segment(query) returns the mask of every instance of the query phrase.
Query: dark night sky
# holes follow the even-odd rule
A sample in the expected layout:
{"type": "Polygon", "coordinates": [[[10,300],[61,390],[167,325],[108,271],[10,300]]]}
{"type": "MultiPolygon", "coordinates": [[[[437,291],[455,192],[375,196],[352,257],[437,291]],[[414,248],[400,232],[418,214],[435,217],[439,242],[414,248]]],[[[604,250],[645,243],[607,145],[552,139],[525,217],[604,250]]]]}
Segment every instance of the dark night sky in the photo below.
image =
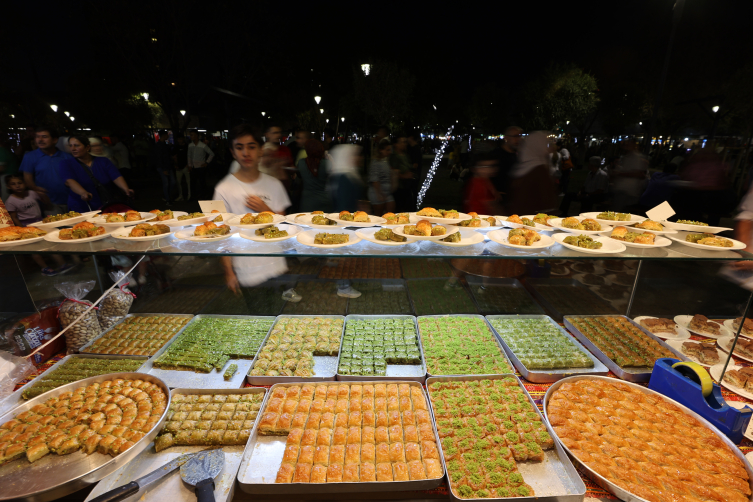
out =
{"type": "MultiPolygon", "coordinates": [[[[480,83],[494,82],[514,93],[551,61],[572,61],[595,75],[601,85],[612,80],[639,78],[652,90],[656,87],[670,31],[674,0],[580,0],[569,2],[454,2],[450,4],[431,4],[424,2],[366,3],[336,3],[304,2],[260,4],[258,17],[249,20],[249,29],[269,33],[269,42],[256,50],[280,52],[278,62],[305,71],[315,68],[326,93],[340,94],[350,83],[352,66],[370,59],[395,60],[410,68],[418,77],[417,99],[424,103],[462,100],[480,83]]],[[[107,19],[95,19],[88,14],[87,3],[75,1],[38,4],[18,1],[9,11],[16,21],[3,23],[12,50],[7,50],[5,84],[15,88],[32,86],[37,75],[43,91],[60,91],[68,73],[95,70],[95,57],[108,57],[107,47],[90,47],[86,26],[91,23],[107,24],[107,19]]],[[[751,58],[753,39],[748,32],[753,13],[753,0],[687,0],[670,69],[670,81],[702,81],[712,89],[751,58]]],[[[206,16],[227,16],[233,12],[219,12],[213,2],[206,2],[206,16]]],[[[149,15],[147,2],[137,4],[149,15]]]]}

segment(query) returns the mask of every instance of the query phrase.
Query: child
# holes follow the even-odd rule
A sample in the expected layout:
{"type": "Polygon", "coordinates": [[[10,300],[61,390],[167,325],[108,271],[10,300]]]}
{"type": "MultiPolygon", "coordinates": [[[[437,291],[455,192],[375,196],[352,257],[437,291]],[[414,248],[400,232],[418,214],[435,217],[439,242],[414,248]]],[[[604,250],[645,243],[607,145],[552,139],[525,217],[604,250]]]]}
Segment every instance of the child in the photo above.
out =
{"type": "MultiPolygon", "coordinates": [[[[20,227],[33,225],[43,219],[42,206],[50,207],[51,203],[47,196],[27,189],[23,177],[16,174],[5,176],[5,181],[10,193],[6,203],[6,207],[15,225],[20,227]]],[[[47,266],[41,255],[32,255],[33,260],[42,268],[42,274],[46,276],[54,276],[69,271],[73,266],[66,263],[61,255],[52,255],[53,260],[57,263],[58,269],[53,269],[47,266]]]]}

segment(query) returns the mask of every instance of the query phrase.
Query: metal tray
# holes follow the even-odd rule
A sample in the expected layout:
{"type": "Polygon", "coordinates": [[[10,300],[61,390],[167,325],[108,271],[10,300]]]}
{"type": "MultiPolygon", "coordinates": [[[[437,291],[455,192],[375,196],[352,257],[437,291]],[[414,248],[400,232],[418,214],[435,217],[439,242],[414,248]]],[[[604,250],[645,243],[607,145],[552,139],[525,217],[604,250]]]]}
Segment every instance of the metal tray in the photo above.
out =
{"type": "MultiPolygon", "coordinates": [[[[420,330],[420,326],[418,322],[421,318],[452,317],[470,317],[483,319],[492,336],[492,339],[496,344],[500,350],[501,354],[507,362],[512,371],[513,366],[494,330],[483,315],[475,314],[449,314],[447,315],[437,315],[419,316],[416,321],[418,337],[420,345],[422,359],[426,366],[426,357],[423,348],[423,344],[420,330]]],[[[426,374],[427,378],[443,376],[456,376],[454,375],[434,375],[430,374],[427,366],[426,374]]],[[[468,375],[471,376],[481,376],[479,375],[468,375]]]]}
{"type": "MultiPolygon", "coordinates": [[[[547,299],[543,294],[541,290],[547,286],[566,286],[580,289],[593,298],[588,303],[583,305],[583,309],[587,311],[595,304],[600,304],[605,310],[610,311],[617,315],[618,311],[596,294],[587,286],[573,279],[542,279],[530,278],[526,280],[526,285],[534,297],[544,309],[550,313],[555,320],[561,321],[565,315],[571,315],[571,312],[561,312],[551,303],[547,299]]],[[[578,315],[575,311],[572,315],[578,315]]]]}
{"type": "MultiPolygon", "coordinates": [[[[170,344],[166,344],[153,356],[149,360],[141,370],[162,379],[172,388],[215,389],[238,389],[243,386],[246,375],[255,359],[230,359],[223,368],[218,371],[213,369],[210,373],[203,373],[191,371],[173,370],[167,370],[153,367],[153,361],[167,350],[170,344]],[[224,380],[224,370],[231,364],[237,364],[238,370],[229,382],[224,380]]],[[[263,319],[274,320],[276,317],[268,316],[220,315],[196,315],[186,327],[204,318],[254,319],[263,319]]]]}
{"type": "Polygon", "coordinates": [[[44,402],[48,399],[84,386],[118,378],[139,379],[159,385],[167,397],[166,408],[155,427],[126,452],[114,457],[96,452],[89,455],[80,450],[65,456],[48,455],[30,465],[25,458],[0,466],[0,501],[10,501],[47,502],[64,496],[84,488],[102,479],[137,456],[155,437],[165,421],[170,403],[170,392],[166,384],[158,378],[135,372],[123,372],[87,378],[58,388],[36,397],[22,404],[0,418],[0,423],[4,423],[18,414],[44,402]]]}
{"type": "MultiPolygon", "coordinates": [[[[212,446],[174,446],[156,453],[151,442],[137,457],[99,482],[86,499],[87,502],[119,486],[124,485],[158,468],[181,455],[213,448],[212,446]]],[[[195,502],[196,498],[193,488],[183,483],[177,472],[167,476],[155,484],[149,486],[145,491],[137,493],[123,500],[129,502],[136,502],[141,499],[168,500],[175,502],[195,502]]],[[[222,471],[215,481],[214,499],[218,502],[226,502],[233,499],[236,478],[245,445],[221,446],[225,456],[225,463],[222,471]]],[[[265,388],[245,388],[243,389],[173,389],[170,395],[183,394],[244,394],[267,393],[265,388]]]]}
{"type": "MultiPolygon", "coordinates": [[[[586,491],[586,486],[562,447],[559,441],[554,440],[555,448],[551,450],[545,450],[545,461],[540,463],[517,463],[518,471],[524,476],[524,481],[534,489],[535,497],[519,497],[514,499],[521,501],[556,502],[580,502],[584,500],[586,491]]],[[[430,394],[430,385],[435,382],[454,381],[468,381],[488,379],[494,380],[506,378],[512,376],[523,390],[532,407],[541,418],[548,432],[553,438],[557,438],[548,421],[544,419],[536,404],[518,378],[513,375],[506,375],[462,376],[432,377],[426,380],[426,392],[430,394]]],[[[462,499],[453,492],[450,482],[448,480],[448,491],[451,500],[461,502],[468,500],[503,500],[501,499],[462,499]]],[[[440,456],[446,472],[446,467],[443,449],[440,444],[440,456]]],[[[430,406],[433,418],[433,406],[430,406]]]]}
{"type": "Polygon", "coordinates": [[[585,335],[578,330],[569,320],[570,318],[617,317],[622,318],[626,320],[643,332],[646,336],[658,342],[663,347],[669,350],[681,361],[689,361],[688,357],[674,349],[667,344],[660,338],[652,334],[628,317],[620,315],[573,315],[564,317],[564,323],[566,328],[611,371],[619,378],[631,382],[642,382],[646,383],[650,380],[653,368],[630,368],[624,369],[619,366],[605,354],[585,335]]]}
{"type": "MultiPolygon", "coordinates": [[[[90,353],[85,350],[95,343],[94,342],[108,333],[117,326],[130,317],[164,316],[168,315],[173,316],[183,317],[191,319],[195,316],[192,314],[158,314],[153,313],[149,314],[129,314],[119,321],[97,337],[86,344],[79,349],[79,352],[97,355],[107,355],[100,353],[90,353]]],[[[158,351],[163,349],[168,346],[185,330],[187,326],[191,324],[190,320],[175,335],[165,342],[165,343],[158,351]]],[[[154,356],[145,356],[149,358],[154,356]]]]}
{"type": "MultiPolygon", "coordinates": [[[[331,493],[343,494],[350,493],[428,490],[438,487],[444,479],[444,468],[442,477],[427,480],[380,482],[368,482],[312,483],[299,483],[279,484],[275,483],[277,472],[281,463],[287,436],[258,436],[258,420],[255,424],[245,450],[238,474],[238,482],[242,491],[253,494],[297,495],[331,493]]],[[[428,409],[432,409],[424,388],[420,383],[407,381],[385,381],[376,379],[371,381],[353,382],[353,384],[406,383],[411,386],[420,388],[427,404],[428,409]]],[[[294,385],[303,385],[316,382],[306,382],[277,384],[271,388],[268,396],[278,387],[288,387],[294,385]]],[[[435,424],[432,420],[432,427],[438,448],[440,444],[435,424]]],[[[262,408],[262,414],[266,406],[266,400],[262,408]]],[[[352,498],[358,500],[357,495],[352,498]]]]}
{"type": "Polygon", "coordinates": [[[399,318],[404,319],[408,318],[413,320],[415,332],[421,358],[421,365],[413,365],[387,364],[387,376],[371,376],[343,375],[339,374],[339,358],[342,351],[342,342],[344,335],[344,330],[338,355],[338,372],[336,376],[338,381],[363,381],[372,380],[376,378],[388,381],[396,380],[405,381],[413,381],[423,383],[426,377],[426,366],[420,341],[416,319],[414,316],[406,315],[355,315],[347,315],[345,326],[350,321],[365,319],[392,318],[399,318]]]}
{"type": "Polygon", "coordinates": [[[148,356],[132,356],[88,354],[76,354],[66,356],[29,382],[16,391],[0,404],[0,414],[3,414],[19,405],[28,401],[22,398],[22,393],[31,387],[36,383],[38,383],[40,378],[46,376],[56,370],[71,358],[111,359],[130,359],[143,360],[143,365],[134,371],[139,372],[143,372],[144,367],[148,359],[148,356]]]}
{"type": "MultiPolygon", "coordinates": [[[[722,433],[700,415],[694,412],[680,403],[646,387],[633,383],[621,382],[645,393],[659,396],[668,402],[673,404],[715,433],[719,440],[723,441],[742,462],[750,478],[753,479],[753,469],[741,451],[726,435],[722,433]]],[[[626,502],[646,502],[643,498],[634,495],[604,478],[586,465],[570,452],[568,448],[561,444],[558,437],[554,431],[550,431],[550,435],[554,438],[559,448],[564,449],[578,466],[597,484],[604,489],[612,493],[620,499],[626,502]]],[[[543,412],[548,424],[548,417],[547,410],[549,401],[554,392],[564,383],[572,383],[584,379],[613,381],[610,377],[594,376],[573,376],[555,383],[547,391],[543,399],[543,412]]]]}
{"type": "Polygon", "coordinates": [[[514,278],[484,278],[476,276],[466,275],[465,277],[472,295],[480,312],[487,312],[490,314],[495,314],[501,312],[505,312],[513,315],[515,311],[511,309],[497,308],[494,312],[490,309],[486,309],[482,308],[482,303],[479,297],[480,295],[473,291],[475,287],[483,287],[490,289],[501,289],[505,288],[513,290],[529,302],[529,306],[523,306],[523,309],[529,311],[521,313],[524,315],[531,315],[544,314],[543,310],[529,292],[519,280],[514,278]]]}
{"type": "Polygon", "coordinates": [[[509,359],[525,379],[534,383],[549,383],[554,382],[566,377],[579,374],[600,375],[606,375],[609,370],[606,366],[589,352],[580,342],[548,316],[542,315],[491,315],[486,317],[493,331],[501,343],[509,359]],[[542,370],[528,370],[518,358],[513,351],[506,343],[504,339],[497,331],[491,322],[493,319],[537,319],[546,320],[554,326],[566,337],[575,344],[578,349],[585,354],[593,361],[594,365],[592,368],[566,368],[542,370]]]}
{"type": "MultiPolygon", "coordinates": [[[[247,382],[252,385],[273,385],[279,383],[300,382],[307,383],[312,382],[335,381],[335,377],[339,358],[339,353],[338,356],[314,356],[315,363],[314,368],[315,376],[307,378],[300,377],[274,376],[252,376],[248,374],[253,368],[256,358],[252,362],[246,369],[244,374],[247,382]]],[[[340,337],[342,342],[342,335],[344,331],[345,322],[345,316],[332,314],[328,315],[290,315],[279,315],[261,345],[259,351],[261,351],[266,344],[272,330],[280,318],[334,318],[343,319],[343,326],[340,337]]],[[[239,372],[242,370],[239,365],[239,372]]]]}

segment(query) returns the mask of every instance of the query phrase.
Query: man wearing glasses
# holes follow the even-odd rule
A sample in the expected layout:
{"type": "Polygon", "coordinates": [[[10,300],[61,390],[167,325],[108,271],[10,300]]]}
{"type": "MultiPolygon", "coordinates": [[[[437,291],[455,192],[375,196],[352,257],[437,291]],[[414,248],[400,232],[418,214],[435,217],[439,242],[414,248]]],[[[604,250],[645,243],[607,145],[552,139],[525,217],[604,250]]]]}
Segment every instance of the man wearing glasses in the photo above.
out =
{"type": "Polygon", "coordinates": [[[505,130],[504,137],[504,142],[500,151],[499,158],[499,168],[497,174],[492,180],[495,187],[502,196],[503,201],[508,199],[509,181],[509,174],[513,167],[517,161],[517,153],[522,137],[523,130],[517,126],[510,126],[505,130]]]}

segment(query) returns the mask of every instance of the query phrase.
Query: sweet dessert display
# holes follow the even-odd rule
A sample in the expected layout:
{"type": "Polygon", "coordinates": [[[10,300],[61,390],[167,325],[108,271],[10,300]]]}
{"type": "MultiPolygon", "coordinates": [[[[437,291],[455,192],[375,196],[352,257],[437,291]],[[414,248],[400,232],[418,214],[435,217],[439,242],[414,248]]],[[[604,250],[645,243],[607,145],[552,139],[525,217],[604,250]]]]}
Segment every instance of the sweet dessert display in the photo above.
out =
{"type": "Polygon", "coordinates": [[[440,478],[444,475],[431,416],[423,391],[419,385],[399,384],[334,384],[275,386],[259,421],[258,430],[260,435],[287,436],[282,462],[276,477],[276,483],[374,482],[419,480],[440,478]]]}
{"type": "Polygon", "coordinates": [[[526,218],[521,218],[518,214],[514,214],[508,217],[506,221],[526,226],[535,227],[536,223],[532,219],[526,218]]]}
{"type": "Polygon", "coordinates": [[[541,237],[536,231],[528,229],[517,228],[509,230],[508,235],[508,243],[521,246],[531,246],[542,239],[541,237]]]}
{"type": "Polygon", "coordinates": [[[675,223],[682,224],[700,226],[709,226],[709,224],[704,222],[697,221],[691,220],[679,220],[675,223]]]}
{"type": "Polygon", "coordinates": [[[631,221],[631,215],[628,213],[621,213],[609,211],[601,212],[596,215],[596,219],[615,221],[631,221]]]}
{"type": "Polygon", "coordinates": [[[546,319],[490,319],[491,324],[510,349],[525,367],[530,370],[572,368],[590,368],[594,366],[593,362],[574,342],[546,319]]]}
{"type": "Polygon", "coordinates": [[[723,377],[723,381],[733,386],[748,392],[753,392],[753,367],[741,367],[743,368],[732,370],[728,370],[723,377]]]}
{"type": "Polygon", "coordinates": [[[721,324],[709,320],[705,315],[696,314],[691,319],[687,328],[699,334],[706,334],[714,336],[720,336],[721,324]]]}
{"type": "Polygon", "coordinates": [[[343,244],[349,242],[349,234],[339,234],[319,233],[315,235],[314,243],[317,244],[326,245],[343,244]]]}
{"type": "Polygon", "coordinates": [[[238,365],[234,363],[229,365],[225,372],[223,373],[223,377],[225,381],[230,381],[237,372],[238,370],[238,365]]]}
{"type": "Polygon", "coordinates": [[[715,347],[700,342],[690,341],[685,341],[681,347],[681,352],[686,355],[696,358],[703,364],[711,366],[720,363],[719,354],[715,347]]]}
{"type": "Polygon", "coordinates": [[[417,315],[450,314],[460,314],[477,313],[478,311],[472,299],[460,283],[453,283],[445,279],[428,279],[426,280],[411,280],[407,281],[409,293],[417,315]]]}
{"type": "Polygon", "coordinates": [[[706,233],[693,233],[687,235],[685,240],[692,243],[715,247],[733,247],[734,243],[729,239],[706,233]]]}
{"type": "Polygon", "coordinates": [[[164,369],[208,373],[216,369],[221,370],[230,359],[253,359],[274,321],[266,319],[222,318],[203,317],[194,321],[168,348],[165,352],[152,362],[154,367],[164,369]]]}
{"type": "Polygon", "coordinates": [[[625,319],[620,317],[604,316],[606,317],[570,317],[566,318],[579,332],[585,336],[608,357],[620,367],[645,367],[652,368],[657,359],[665,357],[676,357],[672,351],[664,347],[657,341],[649,337],[636,326],[625,319]]]}
{"type": "Polygon", "coordinates": [[[428,387],[451,489],[455,496],[462,499],[525,497],[535,497],[534,489],[526,483],[518,468],[520,462],[542,462],[546,459],[544,451],[554,448],[554,441],[547,431],[545,425],[515,378],[508,377],[502,379],[432,382],[428,387]]]}
{"type": "MultiPolygon", "coordinates": [[[[741,356],[748,359],[753,359],[753,341],[745,338],[738,338],[733,354],[741,356]]],[[[731,348],[733,340],[729,339],[726,346],[721,343],[720,344],[728,353],[731,348]]]]}
{"type": "Polygon", "coordinates": [[[128,235],[130,237],[140,237],[160,235],[167,234],[171,232],[171,230],[169,226],[162,224],[156,224],[152,225],[147,223],[143,223],[137,225],[133,227],[128,235]]]}
{"type": "Polygon", "coordinates": [[[49,215],[44,217],[42,221],[43,224],[56,222],[77,217],[82,216],[81,213],[74,211],[69,212],[55,215],[49,215]]]}
{"type": "Polygon", "coordinates": [[[743,325],[740,333],[746,336],[753,337],[753,319],[747,318],[746,317],[744,321],[740,316],[732,321],[732,326],[736,332],[740,327],[741,321],[743,325]]]}
{"type": "Polygon", "coordinates": [[[149,212],[156,215],[155,221],[164,221],[173,219],[174,217],[173,211],[169,209],[163,210],[156,209],[149,212]]]}
{"type": "Polygon", "coordinates": [[[386,376],[387,365],[398,364],[417,365],[421,364],[421,356],[415,327],[413,319],[397,318],[378,318],[374,319],[347,320],[342,340],[338,369],[338,374],[343,375],[386,376]]]}
{"type": "Polygon", "coordinates": [[[386,278],[399,279],[401,275],[400,261],[396,258],[352,258],[348,259],[334,259],[334,266],[324,266],[319,273],[319,278],[324,279],[377,279],[386,278]]]}
{"type": "Polygon", "coordinates": [[[183,221],[196,218],[200,218],[206,216],[203,212],[195,212],[193,213],[189,213],[185,215],[178,216],[177,219],[179,221],[183,221]]]}
{"type": "Polygon", "coordinates": [[[312,224],[317,225],[336,226],[337,222],[336,221],[326,217],[322,214],[318,214],[314,211],[311,221],[312,224]]]}
{"type": "Polygon", "coordinates": [[[397,214],[390,212],[383,215],[382,217],[386,219],[386,225],[391,225],[410,224],[410,218],[408,213],[399,213],[397,214]]]}
{"type": "Polygon", "coordinates": [[[460,232],[456,232],[442,239],[440,239],[441,242],[456,243],[461,242],[462,238],[460,232]]]}
{"type": "Polygon", "coordinates": [[[214,238],[222,236],[229,234],[231,229],[228,225],[218,225],[213,222],[209,221],[195,227],[194,233],[194,237],[214,238]]]}
{"type": "Polygon", "coordinates": [[[557,216],[549,215],[545,213],[539,213],[534,216],[533,221],[538,224],[546,226],[551,226],[549,222],[550,218],[551,219],[557,218],[557,216]]]}
{"type": "Polygon", "coordinates": [[[418,319],[419,327],[428,374],[435,376],[440,375],[468,375],[513,373],[513,372],[494,336],[483,319],[475,317],[458,316],[448,317],[422,317],[418,319]]]}
{"type": "Polygon", "coordinates": [[[152,356],[160,349],[192,319],[184,316],[155,315],[153,316],[134,316],[125,318],[122,322],[114,326],[99,338],[93,341],[91,345],[82,350],[87,353],[126,355],[139,355],[152,356]]]}
{"type": "Polygon", "coordinates": [[[143,219],[141,215],[138,211],[133,210],[129,210],[122,214],[118,213],[106,213],[103,215],[106,223],[114,223],[131,222],[138,221],[143,219]]]}
{"type": "Polygon", "coordinates": [[[58,236],[61,240],[72,240],[83,239],[105,234],[106,232],[104,227],[94,225],[93,223],[85,221],[77,224],[69,229],[60,229],[58,236]]]}
{"type": "Polygon", "coordinates": [[[625,226],[618,226],[613,229],[613,231],[610,237],[616,240],[639,244],[651,245],[655,244],[655,235],[649,232],[641,233],[629,231],[625,226]]]}
{"type": "Polygon", "coordinates": [[[61,386],[78,381],[85,378],[119,372],[134,372],[143,365],[146,360],[140,359],[106,359],[72,356],[43,377],[39,377],[33,381],[32,385],[24,390],[21,395],[23,399],[30,399],[61,386]]]}
{"type": "Polygon", "coordinates": [[[573,217],[563,218],[561,225],[562,227],[576,230],[595,231],[599,231],[603,229],[600,223],[594,219],[588,218],[581,220],[577,218],[573,217]]]}
{"type": "Polygon", "coordinates": [[[32,226],[23,227],[11,226],[0,228],[0,242],[5,242],[25,240],[43,236],[47,234],[47,232],[32,226]]]}
{"type": "Polygon", "coordinates": [[[281,230],[275,226],[272,226],[264,228],[255,230],[255,235],[260,236],[264,236],[265,239],[273,239],[285,237],[289,236],[287,230],[281,230]]]}
{"type": "Polygon", "coordinates": [[[421,220],[415,224],[417,225],[405,225],[402,232],[407,235],[424,236],[437,236],[446,234],[446,227],[439,225],[433,225],[427,220],[421,220]]]}
{"type": "Polygon", "coordinates": [[[642,318],[639,324],[654,334],[664,333],[673,335],[677,335],[677,326],[674,320],[662,318],[642,318]]]}
{"type": "Polygon", "coordinates": [[[652,231],[663,231],[664,227],[661,223],[648,219],[634,225],[635,229],[636,228],[652,231]]]}
{"type": "Polygon", "coordinates": [[[343,319],[312,317],[295,318],[280,317],[274,325],[264,345],[260,351],[249,373],[252,376],[293,376],[305,378],[315,376],[314,367],[314,356],[334,356],[338,355],[343,324],[343,319]]]}
{"type": "Polygon", "coordinates": [[[248,213],[241,217],[240,223],[244,225],[257,224],[264,224],[273,223],[274,219],[274,213],[267,211],[256,214],[248,213]]]}
{"type": "Polygon", "coordinates": [[[260,409],[265,393],[223,394],[177,394],[173,395],[164,426],[154,443],[157,452],[173,446],[206,446],[229,445],[245,445],[249,438],[251,431],[260,409]]]}
{"type": "Polygon", "coordinates": [[[603,245],[603,243],[595,240],[591,237],[587,235],[580,235],[576,236],[568,236],[563,239],[564,242],[570,245],[582,248],[589,249],[600,249],[603,245]]]}
{"type": "Polygon", "coordinates": [[[378,240],[384,241],[401,242],[406,242],[407,238],[403,236],[395,234],[391,229],[387,228],[382,228],[374,233],[374,238],[378,240]]]}
{"type": "Polygon", "coordinates": [[[430,217],[444,218],[453,219],[460,219],[459,211],[455,210],[449,210],[439,209],[439,210],[429,207],[422,209],[416,213],[417,216],[430,217]]]}
{"type": "Polygon", "coordinates": [[[481,219],[479,218],[474,218],[467,220],[463,220],[453,225],[457,226],[469,228],[478,228],[482,226],[481,223],[481,219]]]}
{"type": "Polygon", "coordinates": [[[554,391],[546,405],[547,417],[559,439],[574,457],[611,483],[645,500],[686,500],[747,501],[751,494],[749,477],[743,463],[713,431],[672,403],[657,394],[611,379],[603,378],[565,382],[554,391]]]}
{"type": "Polygon", "coordinates": [[[338,216],[340,220],[344,221],[361,222],[371,222],[371,221],[367,213],[363,211],[357,211],[354,213],[347,211],[341,211],[338,216]]]}
{"type": "Polygon", "coordinates": [[[97,452],[115,457],[132,447],[156,426],[165,410],[169,398],[158,385],[138,379],[126,379],[118,378],[77,388],[71,392],[63,393],[16,415],[13,419],[0,425],[0,464],[11,462],[22,457],[32,463],[51,453],[65,455],[81,450],[87,454],[97,452]]]}

